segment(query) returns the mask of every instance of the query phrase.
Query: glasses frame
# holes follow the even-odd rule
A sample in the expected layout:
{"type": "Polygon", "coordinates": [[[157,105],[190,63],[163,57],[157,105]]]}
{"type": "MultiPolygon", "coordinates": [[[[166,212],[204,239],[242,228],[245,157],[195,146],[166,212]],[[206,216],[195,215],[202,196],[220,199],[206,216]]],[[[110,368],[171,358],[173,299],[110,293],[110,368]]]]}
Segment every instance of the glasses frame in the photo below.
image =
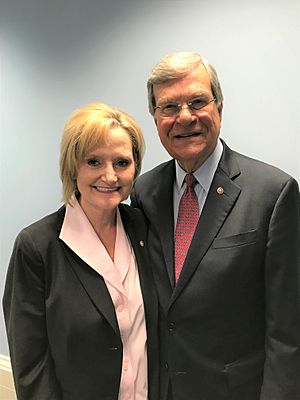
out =
{"type": "MultiPolygon", "coordinates": [[[[198,98],[196,97],[185,103],[169,102],[177,106],[178,107],[178,111],[175,113],[171,115],[165,115],[160,111],[160,116],[163,118],[173,118],[178,116],[182,110],[182,106],[185,104],[186,104],[188,109],[191,114],[196,114],[201,110],[211,103],[216,101],[217,100],[215,96],[204,105],[197,109],[192,109],[191,107],[193,100],[195,100],[198,98]]],[[[163,105],[159,106],[155,106],[154,108],[154,112],[158,111],[157,110],[162,110],[163,105]]]]}

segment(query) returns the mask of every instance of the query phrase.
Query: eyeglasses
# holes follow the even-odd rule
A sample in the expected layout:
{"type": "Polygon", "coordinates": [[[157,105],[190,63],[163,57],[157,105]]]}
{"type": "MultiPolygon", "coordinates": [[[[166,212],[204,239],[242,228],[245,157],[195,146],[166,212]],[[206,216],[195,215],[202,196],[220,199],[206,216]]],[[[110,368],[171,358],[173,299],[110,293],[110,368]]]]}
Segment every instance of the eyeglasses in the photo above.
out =
{"type": "Polygon", "coordinates": [[[154,111],[158,111],[160,113],[161,117],[174,117],[178,115],[181,111],[184,104],[186,104],[191,114],[195,114],[200,110],[205,107],[212,102],[216,101],[215,97],[210,100],[206,99],[208,98],[196,97],[187,102],[182,104],[174,102],[168,102],[163,104],[159,106],[154,107],[154,111]]]}

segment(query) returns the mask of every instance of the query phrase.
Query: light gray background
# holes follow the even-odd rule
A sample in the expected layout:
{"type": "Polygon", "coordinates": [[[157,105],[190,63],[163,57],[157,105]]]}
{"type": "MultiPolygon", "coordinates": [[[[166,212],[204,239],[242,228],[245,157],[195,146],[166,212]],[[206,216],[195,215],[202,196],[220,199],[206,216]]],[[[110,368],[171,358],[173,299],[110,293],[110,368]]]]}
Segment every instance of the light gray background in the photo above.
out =
{"type": "MultiPolygon", "coordinates": [[[[221,135],[231,148],[280,167],[300,181],[300,126],[299,81],[300,59],[299,47],[300,29],[300,4],[298,0],[147,0],[0,0],[1,101],[1,258],[0,293],[2,297],[7,266],[15,236],[21,228],[60,207],[61,189],[58,172],[59,145],[62,128],[72,110],[89,102],[100,101],[123,108],[135,116],[142,128],[146,138],[147,149],[143,167],[144,172],[169,157],[160,145],[152,119],[147,111],[146,90],[147,77],[154,64],[166,53],[184,50],[198,50],[215,65],[222,83],[225,100],[221,135]]],[[[0,353],[9,355],[1,312],[0,323],[0,353]]]]}

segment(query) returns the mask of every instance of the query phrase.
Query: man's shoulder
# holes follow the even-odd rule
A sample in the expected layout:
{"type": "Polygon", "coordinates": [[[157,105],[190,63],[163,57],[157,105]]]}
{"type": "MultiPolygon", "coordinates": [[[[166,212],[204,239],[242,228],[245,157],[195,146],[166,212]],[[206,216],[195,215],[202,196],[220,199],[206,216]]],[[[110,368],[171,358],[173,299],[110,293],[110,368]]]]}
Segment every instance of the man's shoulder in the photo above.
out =
{"type": "Polygon", "coordinates": [[[237,151],[231,149],[226,145],[224,143],[224,152],[220,164],[221,169],[228,171],[230,175],[235,173],[242,178],[253,180],[261,181],[278,182],[285,182],[293,178],[286,172],[276,166],[266,162],[244,154],[237,151]]]}
{"type": "Polygon", "coordinates": [[[143,173],[137,180],[136,184],[138,184],[138,185],[147,183],[156,182],[158,178],[164,176],[164,174],[166,174],[171,173],[171,172],[174,168],[174,159],[167,161],[160,164],[156,166],[150,170],[143,173]]]}
{"type": "Polygon", "coordinates": [[[234,151],[239,166],[244,173],[247,172],[251,175],[261,179],[273,180],[278,181],[282,181],[282,182],[290,180],[293,177],[278,167],[270,164],[264,161],[257,159],[251,157],[234,151]]]}
{"type": "Polygon", "coordinates": [[[131,194],[131,204],[135,207],[141,208],[141,204],[148,200],[153,198],[153,194],[159,190],[163,187],[168,187],[172,184],[174,177],[175,170],[174,163],[176,162],[172,159],[166,162],[165,162],[142,174],[135,182],[133,190],[131,194]]]}

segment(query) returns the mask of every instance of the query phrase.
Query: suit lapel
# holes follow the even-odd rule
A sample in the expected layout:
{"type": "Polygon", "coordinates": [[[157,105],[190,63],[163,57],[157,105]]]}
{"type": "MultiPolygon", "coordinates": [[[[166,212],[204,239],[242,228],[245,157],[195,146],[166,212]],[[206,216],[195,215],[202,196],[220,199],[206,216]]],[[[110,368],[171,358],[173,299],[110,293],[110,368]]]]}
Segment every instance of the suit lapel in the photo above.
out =
{"type": "Polygon", "coordinates": [[[188,253],[179,279],[172,296],[170,303],[174,302],[189,280],[197,268],[201,268],[200,262],[210,247],[214,239],[217,235],[227,216],[234,205],[240,193],[241,189],[232,181],[233,177],[239,174],[239,169],[233,156],[233,152],[223,143],[224,147],[223,155],[219,166],[216,172],[201,215],[188,253]]]}
{"type": "Polygon", "coordinates": [[[157,227],[157,231],[159,236],[167,269],[168,276],[172,287],[174,287],[174,273],[173,269],[174,249],[174,243],[173,239],[174,233],[174,220],[173,197],[173,185],[175,177],[175,169],[174,160],[167,163],[165,169],[158,178],[156,187],[153,194],[153,213],[151,219],[152,223],[157,227]]]}

